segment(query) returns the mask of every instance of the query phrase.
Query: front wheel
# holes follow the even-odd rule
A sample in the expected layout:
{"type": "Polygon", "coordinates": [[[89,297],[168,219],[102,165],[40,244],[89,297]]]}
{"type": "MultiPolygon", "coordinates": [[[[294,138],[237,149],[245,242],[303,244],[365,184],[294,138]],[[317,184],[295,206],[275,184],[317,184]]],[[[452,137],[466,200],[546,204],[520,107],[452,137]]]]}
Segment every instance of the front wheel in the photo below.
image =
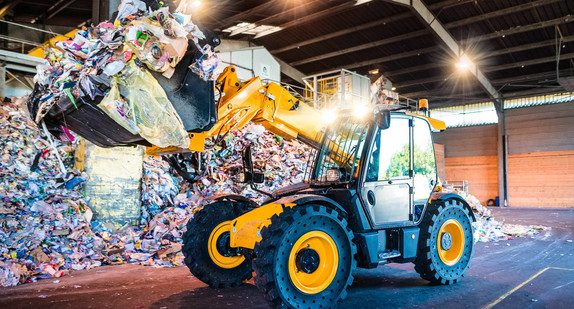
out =
{"type": "Polygon", "coordinates": [[[415,270],[419,273],[422,278],[437,284],[443,284],[447,285],[457,282],[465,273],[469,265],[473,252],[473,231],[472,220],[468,209],[463,206],[462,202],[455,200],[439,201],[438,207],[434,207],[428,210],[420,226],[421,236],[419,240],[417,256],[415,262],[415,270]]]}
{"type": "Polygon", "coordinates": [[[279,308],[289,307],[300,308],[329,308],[336,307],[337,302],[345,298],[347,288],[353,281],[352,272],[356,265],[355,259],[356,247],[352,241],[353,235],[347,224],[346,220],[336,210],[317,205],[306,205],[293,208],[285,208],[284,212],[271,218],[271,224],[262,230],[262,240],[255,247],[256,258],[253,265],[256,274],[255,283],[262,292],[272,307],[279,308]]]}
{"type": "Polygon", "coordinates": [[[231,222],[239,215],[235,213],[233,202],[227,201],[219,201],[207,205],[190,219],[187,225],[187,230],[183,238],[184,243],[183,252],[186,264],[195,277],[212,287],[221,288],[236,286],[252,277],[251,260],[242,255],[238,248],[230,248],[230,242],[231,222]]]}

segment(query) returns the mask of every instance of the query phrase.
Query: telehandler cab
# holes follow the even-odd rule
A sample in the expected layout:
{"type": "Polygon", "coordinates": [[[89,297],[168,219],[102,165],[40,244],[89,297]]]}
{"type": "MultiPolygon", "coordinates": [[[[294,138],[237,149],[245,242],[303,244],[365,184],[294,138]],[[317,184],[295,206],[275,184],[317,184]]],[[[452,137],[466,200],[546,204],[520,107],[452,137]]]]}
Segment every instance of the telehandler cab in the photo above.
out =
{"type": "MultiPolygon", "coordinates": [[[[346,289],[353,281],[352,273],[355,267],[373,268],[386,263],[414,263],[416,271],[425,279],[437,284],[451,284],[457,282],[465,273],[473,252],[473,228],[474,214],[465,200],[458,195],[434,192],[437,184],[436,162],[431,131],[444,129],[444,123],[421,115],[389,111],[386,106],[377,105],[366,116],[358,117],[349,111],[348,115],[338,118],[320,133],[318,148],[307,181],[274,192],[261,207],[243,196],[229,195],[216,198],[197,213],[187,224],[183,250],[185,261],[194,276],[209,285],[216,288],[236,286],[255,275],[254,281],[272,307],[317,308],[332,308],[347,295],[346,289]]],[[[255,183],[264,181],[262,175],[253,171],[250,149],[245,149],[244,156],[245,181],[255,187],[255,183]]]]}

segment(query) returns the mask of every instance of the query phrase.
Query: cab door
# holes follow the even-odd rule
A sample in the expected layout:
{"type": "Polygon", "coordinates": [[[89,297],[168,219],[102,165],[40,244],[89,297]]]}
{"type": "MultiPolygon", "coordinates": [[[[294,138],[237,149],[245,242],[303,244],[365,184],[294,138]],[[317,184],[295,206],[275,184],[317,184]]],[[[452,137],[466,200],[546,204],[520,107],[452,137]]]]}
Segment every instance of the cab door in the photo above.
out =
{"type": "Polygon", "coordinates": [[[367,163],[364,172],[364,180],[361,192],[361,196],[371,216],[374,226],[380,227],[411,224],[413,219],[413,178],[414,174],[412,168],[412,129],[413,119],[409,116],[398,115],[393,117],[389,128],[384,130],[375,129],[367,163]]]}

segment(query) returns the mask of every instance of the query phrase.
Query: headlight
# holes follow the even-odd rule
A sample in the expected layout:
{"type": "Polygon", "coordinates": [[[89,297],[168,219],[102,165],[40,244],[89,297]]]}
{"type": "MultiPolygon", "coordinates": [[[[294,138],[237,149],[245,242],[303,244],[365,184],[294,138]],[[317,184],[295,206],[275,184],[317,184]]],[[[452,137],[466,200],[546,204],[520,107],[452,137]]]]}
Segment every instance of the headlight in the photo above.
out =
{"type": "Polygon", "coordinates": [[[333,123],[336,119],[338,116],[336,111],[332,110],[326,110],[322,112],[322,122],[327,125],[333,123]]]}
{"type": "Polygon", "coordinates": [[[331,168],[333,169],[328,169],[326,172],[326,181],[329,182],[338,182],[340,179],[341,174],[338,168],[331,168]]]}
{"type": "Polygon", "coordinates": [[[370,108],[368,106],[364,105],[360,104],[362,105],[358,105],[353,108],[353,115],[358,118],[362,118],[366,117],[369,113],[370,112],[370,108]]]}

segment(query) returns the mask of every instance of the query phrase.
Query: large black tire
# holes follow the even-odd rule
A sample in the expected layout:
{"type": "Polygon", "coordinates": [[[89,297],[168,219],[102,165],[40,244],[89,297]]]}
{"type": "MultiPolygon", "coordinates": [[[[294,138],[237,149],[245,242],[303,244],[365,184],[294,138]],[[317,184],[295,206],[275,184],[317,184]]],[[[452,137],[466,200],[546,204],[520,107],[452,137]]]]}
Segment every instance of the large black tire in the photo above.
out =
{"type": "MultiPolygon", "coordinates": [[[[214,288],[226,288],[240,285],[245,280],[251,279],[252,275],[251,260],[244,257],[244,261],[232,268],[225,268],[220,266],[215,263],[210,255],[209,248],[209,243],[210,237],[215,228],[224,222],[233,220],[240,215],[234,210],[234,206],[231,201],[218,201],[207,205],[197,212],[194,216],[187,224],[187,229],[183,239],[184,245],[182,250],[185,257],[185,262],[193,275],[203,282],[214,288]]],[[[239,251],[226,247],[222,255],[231,252],[235,255],[239,254],[239,251]]]]}
{"type": "Polygon", "coordinates": [[[464,207],[460,201],[455,200],[439,201],[438,203],[429,207],[423,220],[420,225],[420,237],[418,247],[417,257],[415,261],[415,270],[419,273],[422,278],[437,284],[449,285],[459,281],[465,274],[473,254],[473,229],[471,215],[468,208],[464,207]],[[456,232],[451,234],[446,231],[449,227],[456,232]],[[460,229],[460,236],[455,236],[460,229]],[[455,250],[451,252],[448,250],[455,250]]]}
{"type": "MultiPolygon", "coordinates": [[[[338,302],[347,296],[346,288],[353,283],[352,273],[356,266],[356,247],[353,241],[353,235],[344,218],[338,211],[324,206],[314,205],[305,205],[292,208],[285,208],[284,212],[271,218],[271,224],[262,230],[262,239],[255,247],[256,258],[253,263],[253,268],[256,274],[254,280],[256,285],[264,294],[265,298],[273,308],[335,308],[338,302]],[[308,256],[315,254],[310,250],[315,248],[321,252],[319,243],[327,244],[327,248],[336,248],[337,255],[324,254],[323,259],[318,254],[314,261],[319,265],[314,267],[310,264],[303,264],[314,260],[308,256]],[[330,279],[322,280],[306,285],[296,279],[308,275],[319,278],[325,277],[330,279]],[[289,270],[295,266],[296,270],[291,274],[289,270]],[[303,292],[304,289],[315,289],[311,291],[303,292]],[[299,287],[293,281],[298,281],[299,287]]],[[[335,252],[335,250],[324,250],[323,252],[335,252]]]]}

